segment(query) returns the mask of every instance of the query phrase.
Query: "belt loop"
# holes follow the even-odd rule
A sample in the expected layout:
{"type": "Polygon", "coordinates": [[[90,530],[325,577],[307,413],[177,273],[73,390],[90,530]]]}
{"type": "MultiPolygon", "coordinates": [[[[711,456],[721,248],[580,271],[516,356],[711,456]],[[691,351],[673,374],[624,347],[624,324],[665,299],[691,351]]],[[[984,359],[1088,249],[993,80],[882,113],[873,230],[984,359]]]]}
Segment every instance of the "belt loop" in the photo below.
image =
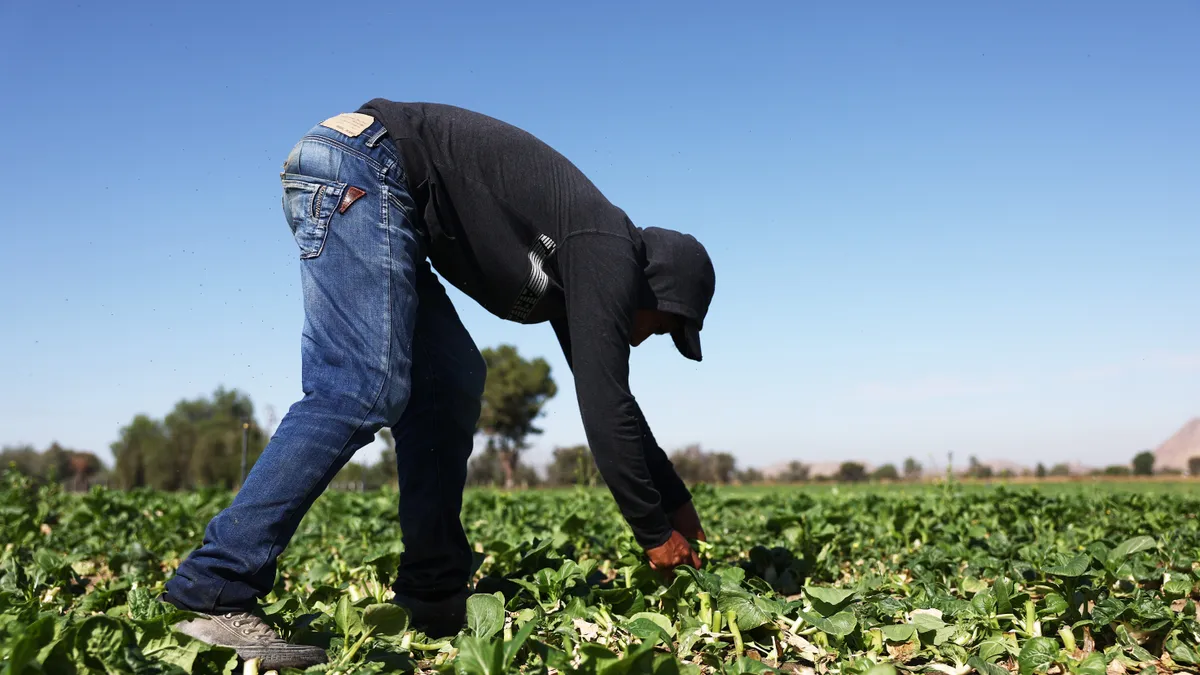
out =
{"type": "Polygon", "coordinates": [[[370,136],[366,143],[366,147],[374,148],[379,141],[387,132],[386,127],[383,127],[370,136]]]}

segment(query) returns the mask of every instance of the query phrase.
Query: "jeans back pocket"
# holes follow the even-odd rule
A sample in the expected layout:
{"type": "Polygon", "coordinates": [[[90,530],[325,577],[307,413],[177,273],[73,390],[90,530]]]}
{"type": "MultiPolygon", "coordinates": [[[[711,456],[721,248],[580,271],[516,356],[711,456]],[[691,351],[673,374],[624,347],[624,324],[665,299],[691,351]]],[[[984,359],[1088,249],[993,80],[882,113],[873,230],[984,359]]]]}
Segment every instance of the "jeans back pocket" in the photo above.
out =
{"type": "Polygon", "coordinates": [[[345,183],[296,174],[284,173],[282,177],[284,211],[290,228],[300,251],[301,259],[315,258],[321,254],[327,236],[329,224],[347,186],[345,183]]]}

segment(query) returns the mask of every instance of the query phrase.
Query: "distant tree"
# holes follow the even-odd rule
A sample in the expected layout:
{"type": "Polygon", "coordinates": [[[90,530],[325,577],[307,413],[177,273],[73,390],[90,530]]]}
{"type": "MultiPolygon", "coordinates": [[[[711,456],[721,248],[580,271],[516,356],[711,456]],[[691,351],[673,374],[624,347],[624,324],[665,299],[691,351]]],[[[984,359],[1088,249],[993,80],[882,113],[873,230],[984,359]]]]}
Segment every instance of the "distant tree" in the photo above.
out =
{"type": "Polygon", "coordinates": [[[39,452],[31,445],[7,447],[0,451],[0,472],[12,466],[19,472],[33,479],[40,484],[55,482],[74,490],[86,489],[89,480],[104,469],[103,463],[93,453],[68,449],[54,441],[46,450],[39,452]]]}
{"type": "Polygon", "coordinates": [[[979,462],[976,457],[973,455],[969,457],[969,463],[967,475],[974,478],[990,478],[993,474],[992,468],[979,462]]]}
{"type": "Polygon", "coordinates": [[[1131,470],[1129,466],[1125,465],[1111,465],[1104,468],[1101,473],[1108,476],[1127,476],[1131,474],[1131,470]]]}
{"type": "Polygon", "coordinates": [[[23,445],[19,446],[9,446],[0,451],[0,469],[6,470],[11,466],[17,471],[25,476],[36,477],[41,476],[41,456],[32,445],[23,445]]]}
{"type": "Polygon", "coordinates": [[[1060,463],[1053,466],[1050,470],[1049,475],[1053,477],[1065,477],[1070,475],[1070,468],[1068,464],[1064,463],[1060,463]]]}
{"type": "Polygon", "coordinates": [[[681,479],[688,483],[728,484],[732,482],[737,471],[735,458],[729,452],[709,452],[702,450],[699,445],[693,444],[670,454],[670,460],[681,479]]]}
{"type": "Polygon", "coordinates": [[[864,465],[857,462],[845,462],[841,464],[836,476],[837,480],[850,483],[863,481],[867,479],[867,473],[864,465]]]}
{"type": "Polygon", "coordinates": [[[368,464],[353,461],[347,462],[330,483],[335,489],[362,490],[373,490],[388,486],[396,486],[398,481],[397,470],[397,458],[395,452],[395,442],[390,429],[385,427],[375,436],[384,446],[380,451],[378,458],[374,463],[368,464]]]}
{"type": "Polygon", "coordinates": [[[68,459],[70,470],[71,479],[70,488],[77,491],[87,489],[90,480],[104,470],[104,465],[94,453],[81,451],[72,451],[68,459]]]}
{"type": "Polygon", "coordinates": [[[737,470],[735,457],[731,453],[725,452],[718,452],[713,454],[713,476],[717,484],[729,484],[733,482],[737,470]]]}
{"type": "Polygon", "coordinates": [[[1039,462],[1036,467],[1035,476],[1038,478],[1042,478],[1046,477],[1047,473],[1046,467],[1043,463],[1039,462]]]}
{"type": "Polygon", "coordinates": [[[468,463],[467,484],[477,486],[502,484],[504,480],[504,472],[500,465],[499,454],[492,439],[488,439],[484,451],[473,453],[468,463]]]}
{"type": "Polygon", "coordinates": [[[872,477],[876,480],[881,480],[894,481],[899,479],[899,473],[894,465],[889,463],[879,467],[872,473],[872,477]]]}
{"type": "Polygon", "coordinates": [[[1189,458],[1187,466],[1188,466],[1188,476],[1200,476],[1200,456],[1189,458]]]}
{"type": "Polygon", "coordinates": [[[377,439],[384,443],[384,447],[380,453],[380,458],[376,469],[384,483],[394,485],[398,482],[396,449],[394,437],[390,428],[384,426],[377,435],[377,439]]]}
{"type": "Polygon", "coordinates": [[[1011,479],[1016,475],[1012,469],[1006,468],[1000,472],[999,477],[1005,479],[1011,479]]]}
{"type": "Polygon", "coordinates": [[[1176,467],[1164,467],[1157,472],[1161,475],[1180,476],[1184,474],[1183,470],[1176,467]]]}
{"type": "Polygon", "coordinates": [[[248,397],[236,391],[220,387],[210,397],[180,400],[162,422],[141,414],[120,431],[120,437],[111,447],[117,461],[114,473],[118,483],[125,487],[148,486],[164,490],[184,489],[199,486],[235,487],[241,481],[241,461],[244,425],[247,439],[247,471],[267,444],[266,435],[253,420],[253,405],[248,397]]]}
{"type": "Polygon", "coordinates": [[[757,469],[752,467],[738,472],[735,477],[736,482],[743,484],[755,484],[763,482],[764,478],[763,473],[757,469]]]}
{"type": "Polygon", "coordinates": [[[1154,474],[1154,470],[1155,457],[1153,453],[1149,451],[1143,451],[1134,457],[1132,463],[1134,475],[1143,476],[1148,476],[1154,474]]]}
{"type": "Polygon", "coordinates": [[[922,465],[913,457],[909,457],[904,461],[903,468],[904,478],[907,480],[915,480],[919,479],[922,473],[923,469],[922,465]]]}
{"type": "Polygon", "coordinates": [[[70,459],[72,453],[55,441],[41,454],[40,469],[41,477],[49,482],[61,482],[71,476],[70,459]]]}
{"type": "Polygon", "coordinates": [[[166,450],[168,440],[166,432],[162,425],[145,415],[137,415],[131,423],[120,430],[118,440],[110,446],[115,459],[115,474],[119,485],[125,489],[146,486],[163,489],[176,486],[175,467],[166,450]]]}
{"type": "Polygon", "coordinates": [[[552,461],[547,467],[547,483],[559,486],[579,485],[584,486],[594,486],[603,482],[588,446],[584,445],[554,448],[552,461]]]}
{"type": "Polygon", "coordinates": [[[520,461],[510,471],[506,468],[505,461],[496,445],[490,439],[483,453],[477,453],[469,460],[468,467],[467,484],[478,486],[496,486],[503,485],[507,489],[518,487],[531,487],[540,484],[541,480],[534,468],[520,461]]]}
{"type": "Polygon", "coordinates": [[[790,461],[784,471],[779,474],[777,481],[784,483],[800,483],[807,482],[810,478],[810,467],[799,461],[790,461]]]}
{"type": "Polygon", "coordinates": [[[557,393],[557,386],[551,375],[550,365],[542,357],[526,361],[512,345],[502,345],[496,349],[489,348],[482,351],[488,370],[482,402],[482,409],[477,428],[489,438],[489,447],[494,447],[499,457],[506,488],[512,488],[516,484],[520,452],[527,447],[526,440],[530,434],[541,434],[541,430],[534,426],[534,421],[541,416],[545,403],[557,393]]]}

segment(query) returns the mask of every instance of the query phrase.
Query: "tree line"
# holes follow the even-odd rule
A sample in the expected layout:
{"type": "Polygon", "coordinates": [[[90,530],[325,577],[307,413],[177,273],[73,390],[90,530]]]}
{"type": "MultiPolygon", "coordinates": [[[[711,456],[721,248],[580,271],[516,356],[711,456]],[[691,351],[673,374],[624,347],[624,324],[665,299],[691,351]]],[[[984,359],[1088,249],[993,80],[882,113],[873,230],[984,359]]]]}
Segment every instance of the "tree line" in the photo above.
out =
{"type": "MultiPolygon", "coordinates": [[[[244,467],[247,472],[266,446],[270,433],[256,422],[254,406],[247,395],[221,387],[209,397],[181,400],[160,420],[141,413],[119,431],[119,438],[110,446],[115,462],[109,471],[92,452],[66,449],[55,443],[41,453],[28,445],[0,450],[0,468],[11,466],[40,480],[59,482],[75,490],[97,483],[120,488],[149,487],[166,491],[210,487],[232,489],[240,486],[244,467]]],[[[482,350],[488,370],[476,432],[483,437],[484,447],[469,459],[468,484],[478,486],[530,487],[603,484],[587,445],[555,448],[543,475],[522,459],[531,438],[543,432],[535,424],[558,389],[547,362],[543,358],[525,359],[511,344],[482,350]]],[[[681,478],[690,484],[802,483],[812,481],[845,482],[918,480],[924,478],[924,467],[914,458],[907,458],[900,467],[889,463],[870,470],[861,462],[843,461],[834,473],[817,475],[809,464],[794,460],[765,474],[761,469],[739,467],[731,452],[705,450],[693,444],[668,454],[681,478]]],[[[393,437],[387,427],[378,434],[385,447],[373,463],[349,462],[330,483],[336,489],[370,489],[397,484],[393,437]]],[[[1155,456],[1147,450],[1136,455],[1130,465],[1116,465],[1092,472],[1105,475],[1152,475],[1155,456]]],[[[998,472],[971,456],[966,470],[958,475],[979,479],[1014,477],[1013,471],[998,472]]],[[[1030,474],[1038,478],[1070,475],[1070,467],[1064,463],[1047,468],[1041,463],[1030,474]]],[[[1189,463],[1189,475],[1200,475],[1199,456],[1189,463]]]]}

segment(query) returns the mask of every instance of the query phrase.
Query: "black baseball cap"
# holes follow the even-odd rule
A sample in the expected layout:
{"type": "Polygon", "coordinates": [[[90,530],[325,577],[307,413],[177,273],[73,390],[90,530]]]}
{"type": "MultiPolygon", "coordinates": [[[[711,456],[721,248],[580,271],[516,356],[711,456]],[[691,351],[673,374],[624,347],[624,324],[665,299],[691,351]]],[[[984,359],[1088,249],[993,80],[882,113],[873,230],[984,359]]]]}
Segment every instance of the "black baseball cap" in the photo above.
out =
{"type": "Polygon", "coordinates": [[[715,289],[715,270],[706,250],[694,236],[668,229],[651,227],[641,230],[646,259],[645,274],[657,309],[678,315],[683,319],[681,328],[672,332],[672,338],[679,352],[687,358],[698,362],[703,359],[700,335],[715,289]]]}

